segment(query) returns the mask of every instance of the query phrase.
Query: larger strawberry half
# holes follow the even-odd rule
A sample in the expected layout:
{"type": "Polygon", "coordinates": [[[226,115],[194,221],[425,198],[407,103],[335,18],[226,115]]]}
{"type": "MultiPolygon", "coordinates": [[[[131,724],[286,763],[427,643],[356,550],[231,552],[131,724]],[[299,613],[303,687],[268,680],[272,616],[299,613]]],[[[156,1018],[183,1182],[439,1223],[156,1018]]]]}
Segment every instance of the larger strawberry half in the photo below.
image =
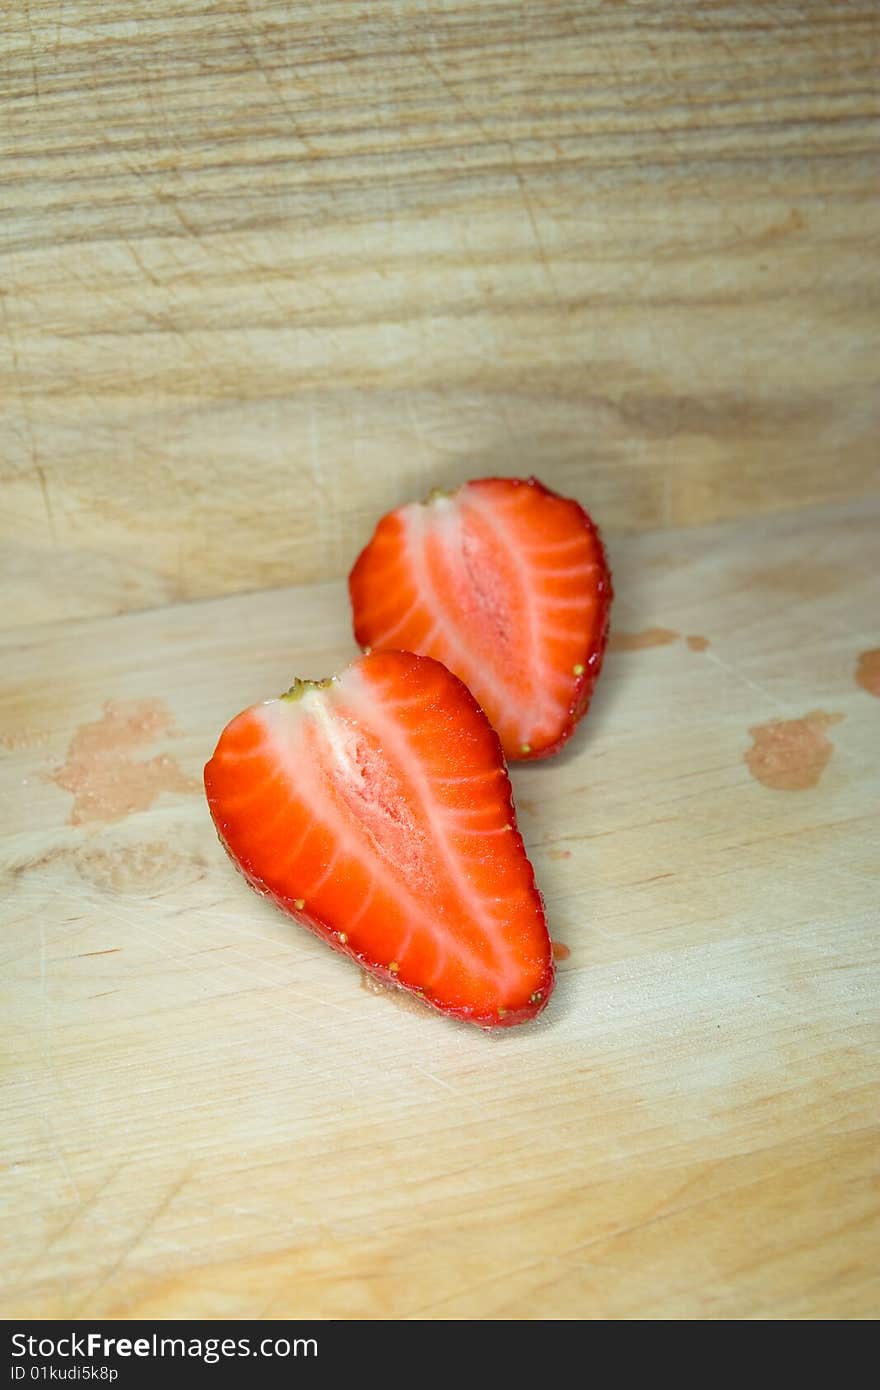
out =
{"type": "Polygon", "coordinates": [[[523,1022],[541,1011],[553,986],[552,952],[541,901],[516,823],[509,782],[497,736],[464,684],[436,661],[406,652],[387,651],[362,657],[333,679],[319,682],[297,681],[287,695],[247,709],[228,724],[204,773],[208,802],[221,840],[249,882],[325,940],[379,978],[411,990],[443,1012],[489,1027],[523,1022]]]}
{"type": "Polygon", "coordinates": [[[533,759],[553,754],[570,735],[587,708],[600,670],[607,636],[612,584],[604,550],[594,523],[577,502],[557,496],[537,480],[493,479],[468,482],[452,495],[436,492],[424,502],[403,506],[383,517],[352,571],[349,580],[356,638],[364,648],[401,648],[437,658],[466,682],[498,731],[506,755],[510,760],[533,759]]]}

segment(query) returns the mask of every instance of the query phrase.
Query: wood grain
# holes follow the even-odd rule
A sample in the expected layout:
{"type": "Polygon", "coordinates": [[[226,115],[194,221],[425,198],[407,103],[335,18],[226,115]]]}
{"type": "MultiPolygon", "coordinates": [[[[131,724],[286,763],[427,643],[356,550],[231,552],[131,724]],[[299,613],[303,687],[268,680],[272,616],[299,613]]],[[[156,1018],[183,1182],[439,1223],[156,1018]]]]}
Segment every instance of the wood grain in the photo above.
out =
{"type": "Polygon", "coordinates": [[[618,539],[612,544],[618,631],[682,633],[676,641],[611,652],[588,722],[558,760],[513,770],[519,819],[546,897],[552,936],[569,946],[554,1000],[536,1025],[492,1038],[363,991],[356,971],[245,888],[220,849],[200,794],[189,790],[225,721],[242,706],[283,689],[294,675],[321,676],[353,655],[341,583],[220,599],[116,617],[40,626],[0,637],[0,834],[4,1117],[0,1190],[7,1215],[0,1310],[5,1316],[636,1317],[874,1317],[879,1306],[877,816],[880,701],[858,681],[860,651],[878,648],[875,565],[880,504],[863,503],[775,519],[618,539]],[[79,820],[66,767],[91,755],[143,762],[165,756],[182,774],[142,810],[104,801],[104,819],[79,820]],[[814,787],[776,792],[751,775],[752,730],[820,711],[832,747],[814,787]]]}
{"type": "Polygon", "coordinates": [[[383,509],[474,472],[529,473],[586,501],[611,533],[708,521],[860,496],[878,487],[877,72],[880,19],[875,4],[492,3],[379,3],[171,0],[158,6],[111,0],[29,0],[0,16],[1,229],[0,518],[6,624],[109,613],[175,600],[343,575],[383,509]]]}

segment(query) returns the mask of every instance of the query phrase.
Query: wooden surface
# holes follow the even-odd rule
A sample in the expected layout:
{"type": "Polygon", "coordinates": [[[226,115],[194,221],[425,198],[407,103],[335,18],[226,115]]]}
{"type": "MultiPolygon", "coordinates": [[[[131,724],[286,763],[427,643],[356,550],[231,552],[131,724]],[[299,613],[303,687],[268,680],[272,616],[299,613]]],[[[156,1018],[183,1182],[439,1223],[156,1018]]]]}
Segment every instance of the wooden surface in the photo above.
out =
{"type": "Polygon", "coordinates": [[[560,3],[289,0],[25,0],[0,15],[0,408],[0,505],[5,623],[104,614],[192,597],[338,577],[346,571],[380,512],[440,484],[487,471],[537,474],[592,506],[611,534],[815,505],[879,490],[877,87],[880,12],[874,3],[560,3]]]}
{"type": "Polygon", "coordinates": [[[0,639],[4,1074],[4,1315],[450,1317],[865,1317],[878,1314],[878,753],[880,726],[876,568],[880,506],[867,504],[615,541],[616,637],[588,722],[557,761],[513,770],[519,817],[547,903],[552,936],[569,948],[552,1004],[536,1025],[491,1037],[364,990],[356,970],[257,898],[236,875],[217,842],[197,782],[221,726],[241,706],[284,689],[294,675],[322,676],[354,654],[341,584],[282,590],[11,633],[0,639]]]}

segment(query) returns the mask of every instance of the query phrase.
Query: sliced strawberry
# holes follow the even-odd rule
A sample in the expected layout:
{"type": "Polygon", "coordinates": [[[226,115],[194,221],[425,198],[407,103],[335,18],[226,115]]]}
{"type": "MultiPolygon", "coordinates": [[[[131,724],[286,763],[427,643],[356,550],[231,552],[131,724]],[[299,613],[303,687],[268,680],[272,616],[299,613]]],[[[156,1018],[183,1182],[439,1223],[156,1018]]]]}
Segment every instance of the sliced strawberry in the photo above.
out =
{"type": "Polygon", "coordinates": [[[298,681],[286,695],[248,709],[228,724],[204,773],[208,802],[222,842],[251,884],[324,939],[379,978],[407,988],[441,1011],[486,1027],[507,1026],[533,1018],[544,1006],[554,984],[552,953],[540,896],[516,824],[510,787],[498,738],[466,686],[438,662],[406,652],[389,651],[360,657],[339,676],[323,682],[298,681]]]}
{"type": "Polygon", "coordinates": [[[613,585],[597,527],[577,502],[560,497],[534,480],[491,479],[469,482],[452,495],[435,492],[425,502],[406,505],[384,516],[353,569],[349,580],[356,638],[365,649],[402,648],[439,659],[469,686],[499,734],[506,756],[512,760],[536,759],[557,752],[586,711],[603,661],[613,585]]]}

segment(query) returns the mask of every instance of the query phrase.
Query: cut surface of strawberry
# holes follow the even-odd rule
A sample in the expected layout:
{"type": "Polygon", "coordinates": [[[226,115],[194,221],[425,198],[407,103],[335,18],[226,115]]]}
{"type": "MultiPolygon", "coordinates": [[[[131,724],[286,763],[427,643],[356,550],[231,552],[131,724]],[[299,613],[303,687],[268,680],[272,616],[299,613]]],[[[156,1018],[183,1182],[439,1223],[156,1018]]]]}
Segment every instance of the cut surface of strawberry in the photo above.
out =
{"type": "Polygon", "coordinates": [[[451,495],[436,491],[424,502],[405,505],[383,517],[352,570],[349,581],[356,639],[364,649],[401,648],[436,658],[466,682],[498,732],[508,760],[544,758],[560,749],[586,711],[601,667],[607,637],[612,584],[604,549],[595,524],[577,502],[558,496],[533,478],[526,480],[493,478],[468,482],[451,495]]]}
{"type": "Polygon", "coordinates": [[[338,676],[322,682],[297,681],[287,695],[250,708],[229,722],[205,771],[207,800],[222,843],[250,883],[339,951],[346,953],[377,978],[410,990],[441,1011],[487,1028],[524,1022],[541,1012],[553,987],[554,969],[542,901],[516,824],[510,785],[497,735],[467,688],[438,661],[391,649],[361,657],[338,676]]]}

